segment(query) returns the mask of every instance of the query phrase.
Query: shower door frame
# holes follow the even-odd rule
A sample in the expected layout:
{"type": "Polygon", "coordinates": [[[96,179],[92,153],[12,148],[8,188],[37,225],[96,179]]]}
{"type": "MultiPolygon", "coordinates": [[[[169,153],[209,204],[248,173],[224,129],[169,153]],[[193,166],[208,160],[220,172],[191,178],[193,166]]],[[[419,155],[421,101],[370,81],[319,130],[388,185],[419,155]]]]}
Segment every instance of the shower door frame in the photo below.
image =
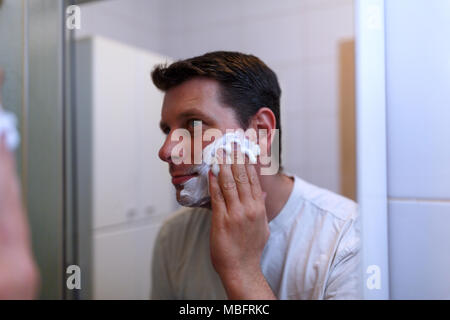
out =
{"type": "MultiPolygon", "coordinates": [[[[90,228],[90,217],[79,217],[77,205],[77,175],[75,119],[76,115],[74,69],[74,50],[73,31],[66,28],[66,7],[77,3],[73,0],[22,0],[23,44],[23,52],[22,89],[23,95],[20,118],[22,143],[20,151],[19,168],[32,235],[33,252],[39,268],[41,278],[40,299],[89,299],[91,290],[90,280],[91,250],[89,238],[90,228]],[[81,289],[68,289],[66,282],[71,273],[65,273],[69,265],[81,266],[81,289]],[[80,243],[88,246],[80,250],[80,243]]],[[[7,2],[17,0],[4,0],[3,5],[7,2]]]]}

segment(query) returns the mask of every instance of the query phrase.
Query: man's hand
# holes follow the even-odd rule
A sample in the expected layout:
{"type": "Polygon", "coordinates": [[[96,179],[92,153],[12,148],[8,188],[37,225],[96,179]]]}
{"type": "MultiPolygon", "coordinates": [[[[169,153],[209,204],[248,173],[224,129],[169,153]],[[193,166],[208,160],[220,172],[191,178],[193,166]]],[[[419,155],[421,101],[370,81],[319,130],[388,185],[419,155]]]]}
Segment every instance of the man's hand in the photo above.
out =
{"type": "Polygon", "coordinates": [[[38,286],[39,278],[36,266],[32,257],[31,246],[29,238],[29,231],[25,211],[22,205],[19,183],[15,171],[15,165],[13,156],[7,148],[5,141],[4,136],[0,136],[0,299],[30,299],[34,298],[38,286]]]}
{"type": "Polygon", "coordinates": [[[0,105],[2,102],[2,92],[4,80],[4,73],[3,69],[0,68],[0,105]]]}
{"type": "Polygon", "coordinates": [[[220,276],[230,299],[275,299],[274,295],[262,273],[260,265],[262,253],[270,234],[266,213],[264,195],[259,182],[259,178],[254,165],[248,164],[224,164],[220,165],[220,172],[217,178],[211,172],[209,173],[212,214],[210,241],[211,257],[213,266],[220,276]]]}
{"type": "MultiPolygon", "coordinates": [[[[22,202],[19,182],[17,178],[15,164],[14,156],[7,148],[4,135],[0,134],[0,299],[30,299],[34,297],[36,293],[39,281],[38,271],[32,256],[31,245],[29,238],[29,230],[25,211],[23,207],[22,202]]],[[[3,81],[3,72],[0,68],[0,90],[1,92],[3,81]]]]}

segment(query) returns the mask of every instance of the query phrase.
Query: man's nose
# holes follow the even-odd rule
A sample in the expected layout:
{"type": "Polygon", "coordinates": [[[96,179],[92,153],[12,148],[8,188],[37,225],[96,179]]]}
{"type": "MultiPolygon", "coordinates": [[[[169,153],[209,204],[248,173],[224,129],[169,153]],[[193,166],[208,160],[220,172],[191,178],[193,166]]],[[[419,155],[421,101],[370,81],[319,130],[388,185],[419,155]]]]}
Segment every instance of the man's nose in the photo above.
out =
{"type": "Polygon", "coordinates": [[[170,135],[168,135],[165,140],[164,143],[160,149],[158,155],[161,160],[167,162],[171,163],[171,156],[174,145],[170,138],[170,135]]]}
{"type": "Polygon", "coordinates": [[[173,141],[170,134],[169,134],[163,144],[159,151],[158,155],[161,160],[170,163],[175,162],[176,165],[178,161],[183,161],[183,156],[189,156],[189,152],[185,154],[185,148],[189,148],[184,144],[186,143],[184,139],[180,142],[175,139],[173,141]],[[174,150],[175,148],[176,146],[176,150],[174,150]]]}

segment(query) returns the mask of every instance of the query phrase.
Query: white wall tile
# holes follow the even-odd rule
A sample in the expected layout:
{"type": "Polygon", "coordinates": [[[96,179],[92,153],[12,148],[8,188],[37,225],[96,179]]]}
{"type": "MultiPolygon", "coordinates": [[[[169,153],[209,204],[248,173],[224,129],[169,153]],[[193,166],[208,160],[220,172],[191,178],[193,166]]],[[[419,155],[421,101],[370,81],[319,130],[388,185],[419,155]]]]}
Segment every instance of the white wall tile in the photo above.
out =
{"type": "Polygon", "coordinates": [[[336,164],[335,157],[338,157],[339,149],[339,137],[338,120],[333,117],[321,117],[311,116],[306,118],[304,123],[307,136],[314,136],[316,139],[309,139],[306,152],[314,156],[310,158],[309,165],[326,166],[330,165],[332,160],[336,164]]]}
{"type": "Polygon", "coordinates": [[[441,8],[419,1],[414,1],[414,5],[406,5],[405,1],[387,2],[388,18],[387,33],[387,106],[389,195],[393,197],[410,197],[417,198],[450,199],[450,49],[450,42],[446,40],[450,31],[450,22],[449,17],[450,3],[445,1],[437,2],[441,8]],[[422,21],[425,23],[415,24],[405,23],[405,16],[410,21],[422,21]]]}
{"type": "Polygon", "coordinates": [[[305,16],[300,12],[260,18],[245,21],[242,26],[243,39],[242,50],[248,53],[252,53],[258,56],[269,64],[280,62],[299,61],[305,49],[304,46],[306,35],[306,30],[304,26],[305,16]]]}
{"type": "Polygon", "coordinates": [[[282,92],[281,99],[281,110],[289,116],[289,121],[294,122],[300,121],[304,116],[304,114],[308,111],[307,106],[304,102],[304,96],[306,95],[307,85],[305,82],[305,72],[303,64],[297,61],[289,61],[285,63],[274,63],[269,65],[277,75],[282,92]]]}
{"type": "Polygon", "coordinates": [[[354,0],[300,0],[303,4],[303,6],[307,9],[311,9],[315,10],[319,9],[339,7],[347,5],[354,5],[354,0]]]}
{"type": "Polygon", "coordinates": [[[265,17],[276,16],[281,16],[287,14],[296,14],[304,11],[305,7],[304,0],[285,0],[281,1],[265,0],[251,0],[249,1],[242,1],[242,9],[245,13],[246,18],[249,19],[265,17]]]}
{"type": "Polygon", "coordinates": [[[240,25],[230,25],[230,26],[205,28],[197,31],[187,31],[170,36],[173,42],[169,41],[166,44],[166,48],[165,53],[177,59],[186,58],[203,54],[209,51],[223,50],[236,51],[241,51],[243,40],[242,33],[240,25]]]}
{"type": "MultiPolygon", "coordinates": [[[[297,0],[286,0],[282,1],[264,0],[255,0],[241,1],[237,0],[225,1],[192,0],[188,1],[183,1],[171,0],[166,2],[162,1],[165,5],[163,10],[167,12],[172,10],[176,7],[180,9],[174,12],[171,19],[181,21],[179,32],[189,31],[187,32],[198,31],[206,28],[209,29],[219,26],[225,27],[243,21],[250,21],[283,15],[287,13],[301,12],[302,2],[297,0]]],[[[170,30],[174,31],[177,29],[173,28],[170,30]]]]}
{"type": "Polygon", "coordinates": [[[389,208],[389,236],[390,250],[389,254],[391,299],[450,299],[450,235],[449,231],[450,221],[450,202],[436,202],[390,201],[389,208]]]}
{"type": "Polygon", "coordinates": [[[232,50],[239,51],[256,55],[269,64],[281,62],[299,60],[303,51],[302,45],[306,36],[305,31],[302,25],[304,19],[301,14],[296,15],[291,14],[287,15],[258,19],[246,20],[237,20],[230,24],[222,24],[204,25],[200,28],[196,29],[188,28],[177,33],[172,33],[168,35],[168,39],[166,39],[164,53],[172,56],[175,58],[187,57],[202,54],[208,51],[219,50],[232,50]]]}
{"type": "Polygon", "coordinates": [[[324,57],[329,57],[337,59],[338,55],[339,40],[353,38],[354,33],[353,8],[353,4],[347,4],[341,6],[325,7],[322,9],[312,9],[307,12],[306,17],[306,22],[307,36],[304,55],[307,60],[317,60],[324,57]]]}
{"type": "Polygon", "coordinates": [[[283,157],[282,159],[285,170],[292,174],[296,174],[300,176],[303,176],[305,169],[308,165],[308,156],[305,151],[308,141],[305,134],[304,135],[305,129],[303,122],[299,121],[295,123],[291,121],[285,121],[285,123],[282,123],[282,135],[283,142],[282,151],[283,157]]]}
{"type": "Polygon", "coordinates": [[[340,166],[340,149],[338,123],[338,119],[331,117],[326,118],[318,117],[307,117],[304,122],[305,130],[305,136],[309,138],[306,143],[306,147],[302,151],[307,160],[307,178],[310,182],[315,183],[322,187],[338,192],[340,188],[339,170],[340,166]]]}
{"type": "Polygon", "coordinates": [[[304,103],[307,115],[314,117],[318,117],[339,118],[339,93],[338,70],[338,66],[333,57],[326,60],[326,62],[309,62],[305,63],[303,68],[304,72],[304,103]]]}
{"type": "Polygon", "coordinates": [[[168,27],[177,26],[177,21],[170,18],[176,11],[167,12],[161,8],[162,4],[160,0],[113,0],[109,1],[98,1],[81,5],[81,29],[75,32],[77,38],[92,35],[98,35],[119,41],[134,46],[143,48],[157,52],[162,52],[163,43],[166,41],[165,36],[170,29],[168,27]],[[165,21],[171,21],[170,25],[165,21]]]}
{"type": "Polygon", "coordinates": [[[307,157],[304,152],[308,138],[305,133],[305,128],[304,123],[307,110],[303,102],[304,88],[304,75],[303,66],[300,61],[286,61],[274,63],[270,66],[277,75],[282,90],[281,101],[281,112],[282,134],[283,145],[282,149],[283,157],[283,165],[285,170],[293,174],[302,175],[306,165],[307,157]]]}

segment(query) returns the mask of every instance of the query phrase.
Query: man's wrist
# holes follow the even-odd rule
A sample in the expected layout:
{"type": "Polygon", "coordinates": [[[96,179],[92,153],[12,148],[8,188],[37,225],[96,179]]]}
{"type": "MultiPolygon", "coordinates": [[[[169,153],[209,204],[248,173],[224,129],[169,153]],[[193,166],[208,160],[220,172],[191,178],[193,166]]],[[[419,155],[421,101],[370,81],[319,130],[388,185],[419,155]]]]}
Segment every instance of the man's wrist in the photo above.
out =
{"type": "Polygon", "coordinates": [[[272,299],[276,299],[259,266],[258,268],[243,270],[234,270],[221,275],[222,282],[227,293],[228,298],[232,300],[238,300],[242,299],[249,300],[263,299],[261,300],[272,299]]]}

